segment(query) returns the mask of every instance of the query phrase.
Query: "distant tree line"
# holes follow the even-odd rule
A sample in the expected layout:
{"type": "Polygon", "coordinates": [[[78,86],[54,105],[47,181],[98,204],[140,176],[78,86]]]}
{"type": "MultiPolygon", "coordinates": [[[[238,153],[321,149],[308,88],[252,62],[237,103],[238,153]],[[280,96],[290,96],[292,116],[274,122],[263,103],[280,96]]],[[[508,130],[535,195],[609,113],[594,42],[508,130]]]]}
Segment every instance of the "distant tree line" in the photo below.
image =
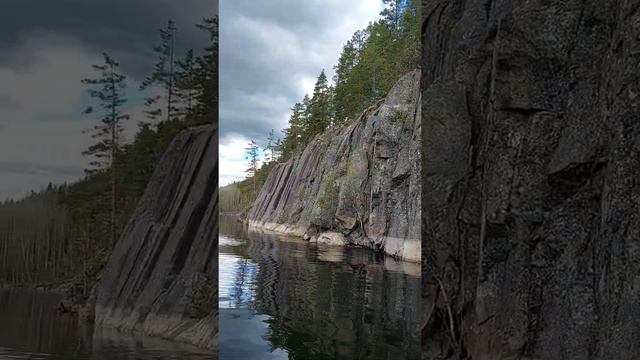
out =
{"type": "Polygon", "coordinates": [[[233,213],[246,213],[253,203],[270,170],[278,161],[285,161],[303,149],[313,138],[331,128],[344,126],[355,121],[361,113],[378,100],[383,98],[402,75],[420,66],[420,18],[418,10],[420,6],[419,0],[383,0],[385,7],[379,20],[372,22],[364,29],[356,31],[343,47],[338,63],[334,67],[333,81],[331,85],[324,70],[320,72],[311,95],[307,94],[292,107],[287,128],[283,130],[283,139],[275,138],[273,131],[269,134],[268,154],[275,154],[262,163],[261,167],[257,168],[254,162],[249,161],[247,171],[248,178],[220,189],[220,201],[221,211],[233,213]],[[258,191],[253,191],[254,183],[258,191]]]}
{"type": "Polygon", "coordinates": [[[175,54],[177,28],[172,20],[160,32],[160,44],[153,49],[158,58],[155,67],[143,82],[139,90],[151,93],[145,100],[147,121],[140,121],[134,139],[127,144],[122,141],[123,122],[130,118],[125,106],[127,102],[126,76],[119,70],[120,64],[108,54],[103,55],[103,63],[92,66],[97,76],[83,80],[94,103],[87,106],[83,113],[96,118],[99,122],[89,131],[96,142],[82,153],[93,158],[84,178],[73,183],[56,186],[50,184],[44,191],[32,193],[23,199],[0,202],[0,282],[29,283],[67,279],[73,279],[79,296],[85,296],[102,269],[118,237],[131,216],[143,192],[160,157],[176,134],[186,127],[217,122],[218,84],[217,65],[218,53],[218,18],[205,18],[197,27],[208,33],[209,40],[198,56],[192,48],[180,57],[175,54]]]}

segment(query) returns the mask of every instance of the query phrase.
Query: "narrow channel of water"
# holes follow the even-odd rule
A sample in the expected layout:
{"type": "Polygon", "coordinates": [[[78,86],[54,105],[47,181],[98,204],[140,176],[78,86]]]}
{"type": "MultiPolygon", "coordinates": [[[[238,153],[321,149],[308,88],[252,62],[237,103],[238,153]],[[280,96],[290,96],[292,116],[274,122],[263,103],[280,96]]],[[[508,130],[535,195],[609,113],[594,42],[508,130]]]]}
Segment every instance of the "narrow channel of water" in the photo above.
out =
{"type": "Polygon", "coordinates": [[[420,312],[420,268],[418,264],[399,262],[367,249],[318,247],[297,239],[247,231],[234,218],[222,216],[220,221],[219,300],[220,316],[219,355],[221,360],[250,359],[262,360],[277,359],[306,360],[334,359],[385,360],[421,359],[419,330],[420,312]]]}

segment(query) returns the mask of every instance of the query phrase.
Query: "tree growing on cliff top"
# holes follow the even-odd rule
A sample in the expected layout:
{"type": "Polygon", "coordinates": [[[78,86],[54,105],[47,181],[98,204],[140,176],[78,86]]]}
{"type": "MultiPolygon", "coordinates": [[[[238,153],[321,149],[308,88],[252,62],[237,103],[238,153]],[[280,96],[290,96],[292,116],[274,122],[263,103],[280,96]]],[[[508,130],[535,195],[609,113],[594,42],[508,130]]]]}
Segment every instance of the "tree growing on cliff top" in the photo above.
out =
{"type": "Polygon", "coordinates": [[[189,49],[181,60],[176,61],[176,96],[180,101],[180,106],[176,109],[179,115],[189,119],[193,117],[200,89],[197,70],[196,61],[193,49],[189,49]]]}
{"type": "Polygon", "coordinates": [[[217,119],[218,111],[218,16],[210,18],[205,18],[202,23],[197,25],[198,28],[208,33],[210,40],[209,44],[205,49],[203,56],[197,58],[198,88],[197,105],[195,109],[196,123],[215,123],[217,119]]]}
{"type": "Polygon", "coordinates": [[[280,148],[280,153],[281,157],[288,158],[298,147],[301,143],[305,128],[306,118],[305,120],[306,112],[306,108],[304,104],[309,102],[308,96],[305,96],[305,101],[296,103],[291,109],[292,112],[289,119],[289,127],[283,130],[284,135],[284,139],[280,148]]]}
{"type": "Polygon", "coordinates": [[[257,144],[254,140],[251,140],[247,147],[245,149],[245,158],[248,162],[247,167],[245,171],[248,177],[253,179],[253,197],[255,200],[257,189],[256,183],[257,177],[259,158],[259,148],[257,144]]]}
{"type": "Polygon", "coordinates": [[[178,110],[176,106],[177,99],[175,92],[176,78],[174,54],[175,48],[175,35],[176,29],[175,24],[172,20],[168,20],[167,27],[159,30],[160,34],[160,45],[153,47],[153,51],[157,54],[158,60],[152,73],[144,79],[139,90],[144,90],[154,85],[158,86],[165,92],[164,96],[159,95],[151,96],[145,98],[145,104],[149,109],[144,111],[150,119],[158,119],[164,112],[166,121],[172,120],[178,110]],[[158,104],[163,98],[166,103],[163,105],[158,104]]]}
{"type": "Polygon", "coordinates": [[[276,138],[275,131],[273,128],[269,133],[267,137],[267,145],[266,149],[268,153],[266,159],[268,163],[277,162],[281,155],[282,149],[282,142],[280,138],[276,138]]]}
{"type": "MultiPolygon", "coordinates": [[[[122,131],[121,122],[129,119],[129,115],[122,112],[121,108],[127,101],[125,97],[126,76],[118,72],[119,64],[107,54],[103,53],[104,63],[100,65],[93,65],[93,69],[101,75],[97,78],[82,79],[82,83],[92,86],[88,91],[90,96],[98,100],[101,117],[100,124],[94,126],[92,137],[99,139],[98,143],[89,147],[82,155],[92,156],[96,159],[90,163],[95,168],[88,170],[89,173],[100,171],[110,171],[111,229],[111,245],[115,244],[116,238],[116,210],[117,194],[116,183],[117,157],[120,152],[120,135],[122,131]]],[[[89,114],[94,112],[94,108],[90,106],[83,113],[89,114]]]]}
{"type": "Polygon", "coordinates": [[[331,124],[331,107],[330,103],[331,97],[331,91],[324,70],[322,70],[315,84],[313,95],[307,108],[308,116],[306,120],[304,138],[305,145],[316,135],[325,131],[331,124]]]}

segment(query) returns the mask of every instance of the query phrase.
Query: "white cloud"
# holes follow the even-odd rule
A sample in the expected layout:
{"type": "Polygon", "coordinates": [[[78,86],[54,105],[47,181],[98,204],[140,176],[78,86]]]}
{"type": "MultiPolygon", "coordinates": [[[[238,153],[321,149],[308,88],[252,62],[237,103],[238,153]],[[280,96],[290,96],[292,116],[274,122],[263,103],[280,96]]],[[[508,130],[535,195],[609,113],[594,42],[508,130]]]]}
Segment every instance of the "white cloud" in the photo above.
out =
{"type": "MultiPolygon", "coordinates": [[[[220,186],[224,186],[232,183],[235,181],[240,181],[246,178],[245,172],[247,165],[246,153],[245,149],[252,140],[240,134],[229,134],[219,139],[219,178],[220,186]]],[[[263,148],[259,150],[260,157],[259,162],[260,167],[266,154],[263,148]]]]}

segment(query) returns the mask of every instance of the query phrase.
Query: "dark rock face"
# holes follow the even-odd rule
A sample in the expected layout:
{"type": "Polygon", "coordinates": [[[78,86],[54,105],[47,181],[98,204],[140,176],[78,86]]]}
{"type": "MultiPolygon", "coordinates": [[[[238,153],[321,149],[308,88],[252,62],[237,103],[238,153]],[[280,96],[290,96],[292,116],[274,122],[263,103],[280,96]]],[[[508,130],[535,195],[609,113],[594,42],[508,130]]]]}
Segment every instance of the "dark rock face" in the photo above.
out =
{"type": "Polygon", "coordinates": [[[343,128],[331,130],[314,139],[303,152],[285,163],[277,165],[271,172],[248,216],[250,227],[291,234],[315,241],[331,237],[333,243],[339,242],[337,232],[342,233],[347,242],[382,250],[389,254],[411,261],[420,262],[420,178],[419,174],[420,140],[419,71],[414,71],[401,78],[384,100],[366,111],[356,123],[343,128]]]}
{"type": "Polygon", "coordinates": [[[579,0],[423,0],[423,206],[423,263],[424,359],[639,359],[640,355],[640,115],[640,0],[579,0]]]}
{"type": "Polygon", "coordinates": [[[137,209],[114,249],[96,292],[95,324],[142,332],[148,334],[187,342],[210,349],[217,349],[217,314],[218,210],[217,197],[218,175],[217,159],[218,151],[214,126],[203,126],[183,131],[175,138],[157,166],[137,209]]]}

